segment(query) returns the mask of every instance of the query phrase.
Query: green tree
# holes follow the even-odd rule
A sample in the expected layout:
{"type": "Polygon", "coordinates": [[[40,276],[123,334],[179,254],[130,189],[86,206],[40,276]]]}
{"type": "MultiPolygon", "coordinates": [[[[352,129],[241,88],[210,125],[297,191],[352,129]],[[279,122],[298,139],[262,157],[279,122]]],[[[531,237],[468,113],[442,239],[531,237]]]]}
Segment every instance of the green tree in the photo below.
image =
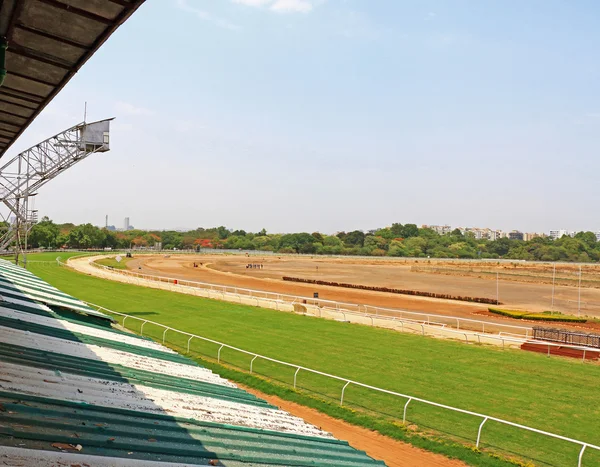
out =
{"type": "Polygon", "coordinates": [[[404,231],[404,227],[402,224],[398,223],[393,223],[389,230],[391,231],[393,238],[398,238],[402,237],[403,238],[404,231]]]}
{"type": "Polygon", "coordinates": [[[225,227],[223,226],[219,226],[217,229],[217,233],[219,238],[221,239],[225,239],[230,235],[230,231],[225,227]]]}
{"type": "Polygon", "coordinates": [[[418,227],[414,224],[405,224],[402,230],[401,237],[403,238],[407,238],[416,237],[419,235],[419,231],[418,227]]]}
{"type": "Polygon", "coordinates": [[[360,247],[364,246],[365,236],[364,232],[357,230],[350,232],[346,235],[344,242],[346,246],[351,247],[360,247]]]}
{"type": "Polygon", "coordinates": [[[31,247],[36,248],[42,247],[51,248],[57,248],[57,242],[60,231],[59,227],[55,224],[46,216],[41,219],[41,221],[33,226],[28,236],[28,242],[31,247]]]}
{"type": "Polygon", "coordinates": [[[282,236],[280,243],[280,248],[290,249],[297,253],[312,253],[316,252],[316,246],[313,245],[314,241],[314,237],[310,234],[306,233],[296,233],[294,234],[287,234],[282,236]]]}

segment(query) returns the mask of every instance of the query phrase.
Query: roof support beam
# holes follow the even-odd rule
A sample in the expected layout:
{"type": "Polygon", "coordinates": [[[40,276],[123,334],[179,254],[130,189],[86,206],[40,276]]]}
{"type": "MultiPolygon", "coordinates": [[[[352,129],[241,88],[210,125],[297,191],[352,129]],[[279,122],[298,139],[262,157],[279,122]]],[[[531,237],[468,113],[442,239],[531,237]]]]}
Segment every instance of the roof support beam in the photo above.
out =
{"type": "Polygon", "coordinates": [[[36,0],[38,1],[59,9],[69,12],[69,13],[84,17],[88,19],[102,23],[108,25],[112,24],[113,20],[104,17],[76,7],[69,5],[63,3],[55,0],[36,0]]]}
{"type": "MultiPolygon", "coordinates": [[[[21,100],[21,101],[39,105],[40,104],[40,100],[34,100],[30,98],[24,97],[18,94],[13,94],[15,93],[10,92],[6,92],[7,90],[6,86],[3,86],[0,90],[0,95],[4,95],[21,100]]],[[[17,92],[21,93],[24,91],[18,91],[17,89],[17,92]]],[[[9,90],[10,91],[10,87],[9,90]]]]}
{"type": "Polygon", "coordinates": [[[16,26],[18,29],[43,37],[68,45],[85,50],[89,50],[87,46],[78,42],[48,33],[34,28],[28,27],[20,23],[19,22],[16,26]]]}
{"type": "MultiPolygon", "coordinates": [[[[10,126],[15,128],[16,129],[15,132],[18,132],[20,127],[16,124],[14,122],[10,122],[5,120],[0,119],[0,124],[10,126]]],[[[9,131],[8,129],[7,131],[9,131]]]]}
{"type": "Polygon", "coordinates": [[[19,55],[24,57],[42,62],[52,66],[67,70],[70,70],[71,67],[67,64],[57,60],[56,58],[44,56],[38,53],[19,44],[12,42],[10,45],[10,52],[14,54],[19,55]]]}
{"type": "Polygon", "coordinates": [[[134,6],[134,3],[123,0],[107,0],[109,1],[112,3],[113,3],[117,4],[126,8],[130,8],[134,6]]]}
{"type": "Polygon", "coordinates": [[[29,106],[24,105],[21,103],[13,102],[9,100],[5,99],[2,98],[0,94],[0,102],[7,104],[13,105],[19,107],[32,111],[33,111],[36,109],[29,106]]]}
{"type": "MultiPolygon", "coordinates": [[[[14,113],[3,109],[1,112],[6,115],[9,115],[13,117],[18,118],[25,120],[28,120],[26,119],[30,116],[25,116],[14,113]]],[[[32,111],[34,110],[32,109],[28,109],[32,111]]]]}
{"type": "Polygon", "coordinates": [[[28,100],[20,95],[28,96],[39,100],[30,100],[30,102],[39,104],[44,98],[44,96],[24,91],[7,86],[3,86],[0,90],[0,94],[5,94],[22,99],[22,100],[26,101],[28,100]],[[7,93],[6,90],[11,91],[7,93]]]}
{"type": "Polygon", "coordinates": [[[11,75],[27,80],[41,84],[53,87],[57,85],[56,84],[42,79],[36,78],[20,73],[12,71],[11,70],[11,75]]]}

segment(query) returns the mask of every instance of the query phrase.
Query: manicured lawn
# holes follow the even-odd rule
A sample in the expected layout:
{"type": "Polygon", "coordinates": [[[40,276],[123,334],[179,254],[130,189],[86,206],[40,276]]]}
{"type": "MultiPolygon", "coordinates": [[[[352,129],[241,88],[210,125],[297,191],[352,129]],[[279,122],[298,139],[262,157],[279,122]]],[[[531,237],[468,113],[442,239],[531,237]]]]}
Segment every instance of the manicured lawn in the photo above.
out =
{"type": "MultiPolygon", "coordinates": [[[[103,253],[94,252],[88,253],[84,252],[62,251],[52,251],[54,252],[35,253],[27,255],[27,260],[39,262],[40,261],[55,261],[59,256],[63,262],[70,257],[88,255],[95,255],[103,253]]],[[[1,258],[9,261],[14,262],[14,255],[2,255],[1,258]]],[[[20,254],[19,259],[22,263],[23,258],[20,254]]]]}
{"type": "Polygon", "coordinates": [[[98,264],[116,269],[127,269],[127,263],[132,258],[128,258],[123,255],[120,255],[121,257],[120,261],[118,261],[113,257],[105,258],[94,261],[98,264]]]}
{"type": "MultiPolygon", "coordinates": [[[[216,301],[102,280],[49,264],[31,263],[30,270],[57,287],[81,299],[138,317],[148,319],[261,354],[368,384],[472,411],[478,412],[600,445],[600,414],[600,365],[518,351],[471,345],[367,327],[216,301]]],[[[482,433],[482,448],[530,458],[537,465],[576,465],[579,447],[487,421],[482,433]]],[[[407,419],[424,431],[433,431],[442,437],[473,445],[481,418],[458,414],[412,401],[408,409],[407,419]]],[[[373,426],[392,417],[401,422],[405,400],[360,389],[351,385],[346,389],[345,404],[356,410],[367,410],[370,418],[362,424],[373,426]]],[[[298,373],[298,387],[310,391],[334,411],[343,383],[302,372],[298,373]]],[[[293,381],[293,369],[280,367],[257,359],[254,364],[255,372],[289,384],[293,381]]],[[[221,359],[245,370],[249,368],[250,357],[223,349],[221,359]]],[[[474,465],[505,465],[491,457],[472,454],[473,460],[459,450],[457,455],[474,465]]],[[[192,340],[192,352],[216,358],[217,346],[192,340]]],[[[600,465],[600,453],[588,448],[582,465],[600,465]]],[[[168,332],[167,342],[184,350],[188,339],[168,332]]],[[[162,330],[147,323],[143,333],[162,339],[162,330]]],[[[127,326],[139,331],[139,325],[128,319],[127,326]]]]}

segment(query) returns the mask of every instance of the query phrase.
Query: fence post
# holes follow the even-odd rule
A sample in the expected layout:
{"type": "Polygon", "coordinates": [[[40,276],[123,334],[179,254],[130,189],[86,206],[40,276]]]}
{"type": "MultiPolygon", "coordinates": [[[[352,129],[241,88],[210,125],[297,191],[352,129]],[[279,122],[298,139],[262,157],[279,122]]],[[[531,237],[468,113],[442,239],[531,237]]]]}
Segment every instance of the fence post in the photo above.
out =
{"type": "Polygon", "coordinates": [[[584,444],[580,452],[578,460],[578,467],[581,467],[582,465],[582,460],[584,452],[587,446],[588,445],[584,444]]]}
{"type": "Polygon", "coordinates": [[[341,393],[340,406],[343,406],[343,402],[345,390],[346,388],[350,383],[350,381],[348,381],[344,386],[341,393]]]}
{"type": "Polygon", "coordinates": [[[124,329],[125,327],[125,322],[128,316],[125,316],[123,320],[122,326],[123,326],[124,329]]]}
{"type": "Polygon", "coordinates": [[[168,330],[168,328],[165,328],[163,335],[163,340],[162,338],[163,345],[165,342],[165,337],[168,330]]]}
{"type": "Polygon", "coordinates": [[[252,359],[250,363],[250,374],[254,373],[253,372],[253,364],[254,360],[259,356],[257,355],[255,355],[252,359]]]}
{"type": "Polygon", "coordinates": [[[467,345],[468,343],[468,337],[466,333],[464,333],[465,338],[467,345]]]}
{"type": "Polygon", "coordinates": [[[187,352],[189,355],[190,349],[190,343],[194,336],[192,335],[188,341],[187,346],[187,352]]]}
{"type": "Polygon", "coordinates": [[[294,375],[294,384],[293,382],[294,389],[296,389],[296,385],[297,375],[300,370],[300,367],[298,367],[294,375]]]}
{"type": "Polygon", "coordinates": [[[143,322],[145,323],[142,323],[140,331],[141,336],[143,337],[143,329],[144,325],[148,322],[146,321],[143,322]]]}
{"type": "Polygon", "coordinates": [[[583,352],[583,356],[582,361],[585,362],[586,350],[584,347],[583,352]]]}
{"type": "Polygon", "coordinates": [[[218,363],[220,363],[220,356],[221,350],[224,346],[225,345],[221,345],[218,351],[218,363]]]}
{"type": "Polygon", "coordinates": [[[487,421],[488,419],[486,416],[480,425],[478,431],[477,439],[476,443],[476,447],[479,448],[481,433],[483,426],[487,421]]]}
{"type": "Polygon", "coordinates": [[[460,321],[457,317],[456,322],[457,320],[457,329],[460,330],[460,321]]]}
{"type": "Polygon", "coordinates": [[[403,424],[407,423],[406,422],[406,418],[407,408],[409,404],[412,400],[412,398],[409,398],[404,406],[403,415],[403,424]]]}
{"type": "Polygon", "coordinates": [[[422,330],[422,335],[425,336],[424,324],[421,324],[422,330]]]}

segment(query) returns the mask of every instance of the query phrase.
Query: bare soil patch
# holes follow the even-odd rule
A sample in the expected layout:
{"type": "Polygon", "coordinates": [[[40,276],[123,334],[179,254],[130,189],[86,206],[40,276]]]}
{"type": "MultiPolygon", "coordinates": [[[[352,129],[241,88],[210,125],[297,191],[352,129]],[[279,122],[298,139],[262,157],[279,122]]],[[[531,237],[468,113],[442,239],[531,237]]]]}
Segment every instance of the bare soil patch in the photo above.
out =
{"type": "Polygon", "coordinates": [[[292,414],[301,418],[310,424],[315,425],[332,434],[338,439],[346,440],[354,448],[364,451],[372,458],[384,461],[388,467],[412,467],[420,465],[435,467],[462,467],[466,465],[462,461],[447,458],[444,456],[426,451],[413,446],[384,436],[374,431],[352,425],[346,422],[333,418],[318,411],[280,398],[276,396],[267,395],[248,387],[237,384],[243,389],[292,414]]]}
{"type": "MultiPolygon", "coordinates": [[[[338,258],[274,256],[251,257],[228,255],[173,255],[168,258],[156,255],[135,257],[127,266],[136,271],[140,266],[143,272],[177,278],[308,297],[317,292],[320,298],[404,310],[485,320],[492,323],[520,324],[516,321],[488,315],[486,305],[353,289],[343,289],[321,285],[284,282],[282,276],[293,275],[312,279],[427,291],[431,292],[494,298],[498,290],[500,300],[505,308],[544,311],[551,308],[552,286],[547,284],[520,283],[500,280],[497,287],[496,281],[471,277],[454,276],[411,272],[412,262],[347,258],[338,258]],[[262,268],[247,268],[247,264],[263,264],[262,268]]],[[[577,287],[555,287],[554,300],[554,309],[569,314],[577,314],[578,292],[577,287]]],[[[600,302],[600,290],[587,288],[581,291],[582,314],[600,317],[600,307],[596,308],[591,305],[600,302]]],[[[586,328],[597,328],[599,323],[586,323],[586,328]]],[[[573,327],[570,323],[560,327],[573,327]]]]}

